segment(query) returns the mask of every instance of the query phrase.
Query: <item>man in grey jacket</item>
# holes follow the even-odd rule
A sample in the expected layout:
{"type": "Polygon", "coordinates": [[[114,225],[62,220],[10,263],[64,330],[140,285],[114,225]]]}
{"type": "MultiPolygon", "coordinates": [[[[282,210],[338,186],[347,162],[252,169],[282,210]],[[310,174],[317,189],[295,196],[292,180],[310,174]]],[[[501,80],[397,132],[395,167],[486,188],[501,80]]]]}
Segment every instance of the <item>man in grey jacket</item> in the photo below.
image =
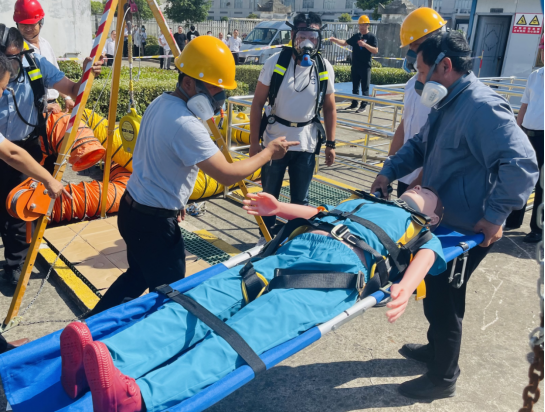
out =
{"type": "Polygon", "coordinates": [[[436,399],[454,396],[460,370],[458,365],[467,281],[473,272],[502,234],[502,226],[511,211],[523,207],[539,175],[535,153],[524,133],[517,125],[512,111],[507,101],[479,81],[469,69],[472,65],[469,46],[460,32],[434,33],[419,46],[417,60],[418,80],[415,87],[422,94],[422,102],[432,107],[428,120],[418,134],[410,140],[393,156],[389,158],[371,188],[371,193],[381,188],[384,194],[389,183],[423,166],[423,186],[434,188],[445,206],[443,224],[465,234],[482,232],[486,238],[481,245],[469,251],[464,282],[459,289],[448,283],[452,261],[443,275],[426,278],[427,296],[424,302],[424,313],[430,324],[427,345],[407,344],[399,351],[406,357],[427,363],[429,373],[400,385],[399,392],[406,396],[419,399],[436,399]]]}

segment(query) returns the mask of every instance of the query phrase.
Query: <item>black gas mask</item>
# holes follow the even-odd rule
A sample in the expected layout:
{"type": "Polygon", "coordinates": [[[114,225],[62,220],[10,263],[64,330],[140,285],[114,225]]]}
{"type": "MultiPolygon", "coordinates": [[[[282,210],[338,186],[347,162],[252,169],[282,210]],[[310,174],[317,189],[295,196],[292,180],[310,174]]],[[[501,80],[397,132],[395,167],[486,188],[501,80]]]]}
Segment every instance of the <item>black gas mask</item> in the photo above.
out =
{"type": "Polygon", "coordinates": [[[296,27],[287,21],[286,24],[291,27],[294,34],[293,39],[293,48],[298,58],[301,58],[301,66],[306,67],[312,66],[312,62],[311,58],[317,54],[321,48],[321,32],[326,26],[316,29],[310,27],[311,23],[307,17],[307,27],[296,27]]]}

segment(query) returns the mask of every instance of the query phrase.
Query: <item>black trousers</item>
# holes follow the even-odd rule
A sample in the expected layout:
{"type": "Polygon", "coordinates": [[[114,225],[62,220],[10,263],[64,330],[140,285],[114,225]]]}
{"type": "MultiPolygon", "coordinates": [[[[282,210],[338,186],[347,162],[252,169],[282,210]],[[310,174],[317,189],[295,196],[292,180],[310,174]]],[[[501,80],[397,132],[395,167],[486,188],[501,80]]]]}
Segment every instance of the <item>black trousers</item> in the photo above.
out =
{"type": "MultiPolygon", "coordinates": [[[[540,171],[544,164],[544,130],[536,131],[530,131],[524,128],[522,129],[529,135],[528,138],[535,151],[540,171]]],[[[541,231],[537,224],[537,220],[538,216],[537,211],[538,205],[542,202],[543,196],[543,190],[538,179],[535,188],[534,207],[533,207],[530,225],[531,232],[539,233],[541,231]]],[[[522,209],[514,211],[510,214],[506,222],[506,226],[510,228],[518,228],[522,225],[526,209],[526,204],[522,209]]]]}
{"type": "Polygon", "coordinates": [[[108,60],[106,60],[106,65],[109,66],[113,66],[114,60],[114,56],[109,54],[106,54],[106,58],[107,56],[108,60]]]}
{"type": "MultiPolygon", "coordinates": [[[[4,269],[12,270],[19,267],[23,264],[30,245],[26,241],[26,222],[11,217],[7,211],[5,202],[11,190],[24,181],[28,177],[10,166],[5,162],[0,160],[0,233],[4,247],[4,254],[5,260],[4,269]]],[[[38,138],[19,145],[27,150],[32,157],[37,161],[41,161],[42,154],[38,138]]],[[[35,222],[33,222],[33,230],[35,226],[35,222]]]]}
{"type": "Polygon", "coordinates": [[[235,60],[235,65],[239,65],[239,54],[237,51],[236,53],[231,53],[233,54],[234,62],[235,60]]]}
{"type": "Polygon", "coordinates": [[[453,288],[448,281],[453,261],[448,263],[446,272],[436,276],[427,275],[425,279],[426,289],[426,297],[423,304],[424,308],[424,313],[430,325],[427,334],[429,348],[433,354],[433,358],[428,364],[428,371],[427,375],[431,381],[437,385],[446,386],[455,383],[460,373],[458,363],[461,345],[462,331],[462,323],[465,311],[465,306],[467,283],[471,275],[489,252],[493,245],[486,248],[477,246],[470,250],[467,261],[464,284],[458,289],[453,288]]]}
{"type": "MultiPolygon", "coordinates": [[[[162,56],[159,60],[160,68],[163,69],[164,64],[165,60],[162,56]]],[[[159,55],[161,55],[161,56],[165,54],[164,52],[164,48],[163,47],[159,47],[159,55]]]]}
{"type": "Polygon", "coordinates": [[[128,38],[126,38],[124,39],[123,48],[123,57],[128,57],[128,38]]]}
{"type": "MultiPolygon", "coordinates": [[[[369,90],[371,74],[371,68],[356,68],[352,66],[351,72],[351,76],[353,85],[353,89],[352,93],[358,96],[361,85],[362,95],[365,96],[369,96],[369,90]]],[[[366,102],[361,102],[364,107],[368,104],[366,102]]],[[[358,103],[354,99],[353,103],[358,103]]]]}
{"type": "Polygon", "coordinates": [[[129,269],[124,273],[113,283],[93,310],[90,315],[96,314],[122,303],[125,298],[138,298],[147,288],[152,291],[158,286],[165,284],[170,284],[185,277],[186,267],[184,241],[176,217],[166,218],[146,214],[131,208],[125,199],[125,194],[120,203],[118,218],[118,226],[120,233],[127,245],[127,254],[129,269]]]}

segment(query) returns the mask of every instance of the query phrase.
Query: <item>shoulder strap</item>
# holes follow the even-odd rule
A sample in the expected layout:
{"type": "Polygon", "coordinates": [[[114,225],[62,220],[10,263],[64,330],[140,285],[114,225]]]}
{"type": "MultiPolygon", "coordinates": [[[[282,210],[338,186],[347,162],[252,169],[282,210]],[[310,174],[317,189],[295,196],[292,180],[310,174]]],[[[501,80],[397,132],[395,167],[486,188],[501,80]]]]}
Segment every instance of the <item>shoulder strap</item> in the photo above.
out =
{"type": "Polygon", "coordinates": [[[34,97],[34,103],[38,111],[37,121],[40,128],[46,125],[46,116],[45,116],[47,105],[47,94],[42,74],[31,52],[27,52],[23,54],[27,60],[28,66],[25,70],[29,78],[31,87],[34,97]]]}
{"type": "Polygon", "coordinates": [[[275,66],[271,80],[268,97],[270,106],[273,106],[280,87],[283,80],[293,54],[293,48],[289,47],[284,47],[280,53],[278,60],[275,66]]]}
{"type": "Polygon", "coordinates": [[[262,360],[241,336],[236,331],[226,324],[196,301],[174,289],[168,285],[163,285],[156,288],[157,292],[171,299],[182,306],[186,310],[208,326],[214,332],[225,340],[252,369],[255,374],[266,370],[266,366],[262,360]]]}
{"type": "Polygon", "coordinates": [[[315,57],[316,67],[318,73],[319,83],[319,91],[316,102],[315,111],[317,117],[322,109],[327,89],[329,78],[327,67],[321,53],[317,53],[315,57]]]}

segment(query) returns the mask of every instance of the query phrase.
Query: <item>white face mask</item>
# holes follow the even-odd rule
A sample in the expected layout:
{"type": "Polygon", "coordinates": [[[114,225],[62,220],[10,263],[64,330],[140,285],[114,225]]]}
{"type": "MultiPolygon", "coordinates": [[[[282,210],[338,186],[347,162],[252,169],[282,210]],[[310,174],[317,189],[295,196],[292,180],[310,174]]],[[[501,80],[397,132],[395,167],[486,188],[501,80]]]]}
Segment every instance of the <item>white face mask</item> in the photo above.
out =
{"type": "Polygon", "coordinates": [[[438,104],[441,100],[447,96],[448,92],[447,88],[439,83],[431,81],[427,81],[424,86],[421,96],[421,102],[426,106],[431,108],[438,104]]]}
{"type": "Polygon", "coordinates": [[[214,116],[214,111],[208,97],[203,94],[199,93],[188,99],[187,104],[188,109],[197,117],[203,120],[208,120],[214,116]]]}

